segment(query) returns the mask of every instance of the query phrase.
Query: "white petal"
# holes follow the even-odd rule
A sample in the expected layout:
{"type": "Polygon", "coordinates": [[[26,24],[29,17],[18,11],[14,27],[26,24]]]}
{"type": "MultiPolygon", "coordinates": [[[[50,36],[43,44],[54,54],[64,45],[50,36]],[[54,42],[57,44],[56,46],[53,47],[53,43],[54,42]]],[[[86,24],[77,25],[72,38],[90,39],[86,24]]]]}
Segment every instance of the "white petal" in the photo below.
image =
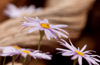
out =
{"type": "Polygon", "coordinates": [[[74,55],[74,53],[70,51],[71,52],[65,52],[61,54],[64,56],[70,56],[74,55]]]}
{"type": "Polygon", "coordinates": [[[93,58],[95,61],[100,62],[100,60],[95,58],[93,58]]]}
{"type": "Polygon", "coordinates": [[[62,49],[60,48],[56,48],[56,50],[59,50],[63,52],[67,52],[71,50],[62,49]]]}
{"type": "Polygon", "coordinates": [[[25,58],[27,57],[27,54],[25,53],[20,54],[25,58]]]}
{"type": "Polygon", "coordinates": [[[75,49],[73,49],[71,45],[68,44],[65,40],[61,39],[63,42],[65,42],[63,43],[65,47],[69,48],[70,50],[75,51],[75,49]],[[64,43],[65,43],[65,44],[64,43]]]}
{"type": "Polygon", "coordinates": [[[68,25],[52,25],[49,27],[54,28],[59,28],[68,27],[68,25]]]}
{"type": "Polygon", "coordinates": [[[63,33],[60,32],[53,29],[52,30],[60,36],[58,37],[62,36],[66,38],[68,38],[68,36],[63,33]]]}
{"type": "Polygon", "coordinates": [[[33,27],[35,28],[31,28],[29,31],[28,29],[28,33],[30,33],[39,29],[38,27],[33,27]]]}
{"type": "Polygon", "coordinates": [[[76,48],[72,43],[70,39],[69,40],[69,41],[74,50],[78,50],[76,48]]]}
{"type": "Polygon", "coordinates": [[[44,23],[48,23],[48,20],[46,19],[43,20],[44,23]]]}
{"type": "Polygon", "coordinates": [[[77,58],[78,56],[79,55],[74,55],[71,59],[73,60],[77,58]]]}
{"type": "Polygon", "coordinates": [[[86,57],[88,61],[91,61],[91,63],[99,65],[98,64],[98,63],[91,58],[90,57],[86,57]]]}
{"type": "Polygon", "coordinates": [[[64,30],[59,28],[54,28],[56,29],[69,35],[69,33],[64,30]]]}
{"type": "Polygon", "coordinates": [[[79,65],[82,65],[82,57],[80,56],[79,55],[78,60],[79,65]]]}
{"type": "Polygon", "coordinates": [[[48,30],[45,29],[44,31],[48,40],[50,40],[50,37],[48,33],[48,30]]]}
{"type": "Polygon", "coordinates": [[[87,45],[86,45],[79,51],[82,52],[86,49],[87,45]]]}
{"type": "Polygon", "coordinates": [[[88,63],[89,65],[93,65],[92,64],[88,59],[84,57],[88,63]]]}

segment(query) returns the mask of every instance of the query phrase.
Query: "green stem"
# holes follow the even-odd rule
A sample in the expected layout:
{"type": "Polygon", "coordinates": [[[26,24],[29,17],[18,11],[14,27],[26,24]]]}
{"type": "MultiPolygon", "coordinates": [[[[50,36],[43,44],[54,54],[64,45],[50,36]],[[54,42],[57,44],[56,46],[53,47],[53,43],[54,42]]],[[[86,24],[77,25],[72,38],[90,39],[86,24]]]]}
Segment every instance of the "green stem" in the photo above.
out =
{"type": "Polygon", "coordinates": [[[27,58],[24,58],[23,65],[25,65],[26,59],[27,58]]]}
{"type": "MultiPolygon", "coordinates": [[[[41,42],[44,35],[44,31],[40,31],[40,38],[38,48],[37,50],[40,50],[41,42]]],[[[38,59],[36,57],[34,65],[36,65],[38,59]]]]}
{"type": "Polygon", "coordinates": [[[3,64],[4,65],[5,65],[6,57],[4,57],[3,64]]]}
{"type": "Polygon", "coordinates": [[[78,59],[75,59],[73,65],[77,65],[76,64],[78,61],[78,59]]]}
{"type": "Polygon", "coordinates": [[[12,60],[12,65],[14,65],[14,64],[15,59],[13,55],[12,60]]]}

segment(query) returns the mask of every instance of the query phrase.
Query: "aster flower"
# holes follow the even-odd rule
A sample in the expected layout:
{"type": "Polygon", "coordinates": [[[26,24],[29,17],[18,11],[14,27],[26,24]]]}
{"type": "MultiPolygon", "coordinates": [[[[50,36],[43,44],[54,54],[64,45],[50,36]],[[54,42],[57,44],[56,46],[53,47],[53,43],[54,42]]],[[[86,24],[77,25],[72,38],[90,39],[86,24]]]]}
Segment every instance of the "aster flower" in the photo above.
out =
{"type": "Polygon", "coordinates": [[[42,9],[43,8],[38,8],[36,9],[34,5],[30,5],[29,7],[25,6],[21,7],[17,7],[13,4],[8,4],[7,7],[8,8],[4,10],[4,14],[11,18],[19,18],[23,16],[24,15],[30,15],[35,12],[37,11],[41,11],[42,9]]]}
{"type": "Polygon", "coordinates": [[[2,52],[1,54],[0,52],[0,56],[8,56],[19,55],[20,53],[21,48],[20,48],[16,46],[8,46],[6,47],[0,47],[0,49],[2,52]]]}
{"type": "Polygon", "coordinates": [[[64,56],[74,56],[70,59],[74,60],[78,58],[78,61],[79,65],[82,65],[82,58],[86,59],[86,60],[89,64],[90,65],[94,64],[95,65],[100,65],[96,62],[100,62],[100,60],[96,58],[96,57],[100,58],[100,56],[98,55],[92,55],[92,53],[90,53],[95,51],[92,50],[84,51],[87,46],[86,44],[80,51],[79,47],[78,49],[75,47],[74,46],[70,40],[69,40],[71,44],[70,46],[66,41],[62,39],[63,42],[60,42],[61,44],[62,45],[68,48],[69,49],[65,49],[57,48],[56,49],[61,51],[63,57],[64,56]]]}
{"type": "Polygon", "coordinates": [[[51,55],[50,55],[46,53],[41,53],[41,52],[37,50],[27,49],[21,48],[17,46],[9,46],[5,47],[0,47],[0,49],[2,52],[1,54],[0,52],[0,56],[9,56],[18,55],[22,55],[25,59],[27,56],[28,55],[34,58],[34,59],[38,58],[43,59],[51,60],[51,55]]]}
{"type": "Polygon", "coordinates": [[[37,50],[32,51],[32,52],[26,49],[22,49],[21,52],[22,50],[21,54],[25,59],[27,56],[28,55],[34,58],[34,59],[39,58],[40,59],[44,59],[51,60],[51,55],[45,53],[41,53],[37,50]]]}
{"type": "Polygon", "coordinates": [[[29,22],[21,21],[24,23],[21,25],[26,27],[22,29],[22,30],[30,26],[34,27],[29,30],[28,29],[28,33],[29,33],[33,32],[37,30],[44,31],[45,34],[48,40],[50,40],[50,38],[54,38],[58,40],[56,33],[57,35],[58,33],[58,35],[60,39],[62,35],[63,37],[67,38],[69,37],[65,34],[69,34],[67,32],[62,29],[59,28],[68,27],[68,25],[55,25],[49,24],[48,20],[46,19],[42,20],[44,21],[40,20],[37,16],[35,20],[35,18],[31,18],[23,17],[29,22]]]}

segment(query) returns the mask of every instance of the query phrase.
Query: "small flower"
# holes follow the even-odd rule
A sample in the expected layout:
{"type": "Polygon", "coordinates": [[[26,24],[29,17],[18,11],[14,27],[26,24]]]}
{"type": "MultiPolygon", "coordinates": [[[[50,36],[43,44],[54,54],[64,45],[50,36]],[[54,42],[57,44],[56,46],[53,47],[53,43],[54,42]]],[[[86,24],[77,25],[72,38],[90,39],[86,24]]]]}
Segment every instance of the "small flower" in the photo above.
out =
{"type": "Polygon", "coordinates": [[[30,15],[35,12],[37,11],[41,11],[42,9],[43,8],[38,8],[36,9],[34,5],[30,5],[29,7],[25,6],[21,7],[16,7],[16,6],[12,4],[8,4],[7,7],[8,8],[4,10],[5,15],[6,15],[11,18],[19,18],[25,15],[30,15]]]}
{"type": "Polygon", "coordinates": [[[20,50],[21,50],[19,47],[15,46],[9,46],[5,47],[0,47],[0,49],[2,52],[1,54],[0,52],[0,56],[8,56],[19,55],[20,54],[20,50]],[[18,49],[19,49],[19,50],[18,51],[18,49]]]}
{"type": "Polygon", "coordinates": [[[32,56],[34,59],[39,58],[40,59],[44,59],[51,60],[51,58],[52,56],[46,53],[41,53],[41,52],[37,50],[27,49],[21,48],[17,46],[9,46],[5,47],[0,47],[0,48],[2,52],[1,54],[0,52],[0,56],[9,56],[18,55],[17,58],[20,54],[21,55],[25,58],[29,55],[31,59],[32,56]]]}
{"type": "Polygon", "coordinates": [[[72,42],[69,39],[70,43],[72,44],[70,45],[65,40],[62,39],[63,42],[60,42],[61,44],[62,45],[68,48],[68,49],[61,49],[61,48],[56,48],[57,50],[60,50],[62,54],[62,56],[73,56],[71,59],[74,60],[78,58],[78,63],[79,63],[79,65],[82,65],[82,58],[86,59],[86,60],[89,63],[89,65],[95,64],[94,65],[100,65],[97,62],[100,62],[100,60],[96,58],[97,57],[100,58],[100,56],[99,55],[92,55],[91,51],[93,52],[92,50],[84,51],[87,45],[84,46],[81,50],[78,48],[77,50],[73,45],[72,42]],[[83,51],[84,51],[84,52],[83,51]]]}
{"type": "Polygon", "coordinates": [[[36,50],[32,51],[32,52],[26,49],[22,49],[21,52],[22,50],[21,54],[25,59],[27,56],[28,55],[34,58],[34,59],[39,58],[40,59],[44,59],[51,60],[51,55],[49,55],[45,53],[40,53],[40,52],[36,50]]]}
{"type": "Polygon", "coordinates": [[[60,39],[62,35],[64,37],[67,38],[69,37],[66,35],[67,34],[69,34],[67,32],[62,29],[59,28],[68,27],[68,25],[55,25],[49,24],[47,19],[42,20],[44,21],[40,20],[37,16],[35,20],[35,18],[30,18],[24,17],[25,19],[29,21],[30,22],[21,21],[24,23],[21,25],[26,27],[22,29],[22,30],[30,26],[32,26],[34,27],[29,30],[28,29],[28,33],[29,33],[33,32],[37,30],[44,31],[45,34],[48,40],[50,40],[50,38],[54,38],[58,40],[57,35],[56,35],[57,33],[60,39]],[[62,34],[62,32],[63,32],[63,33],[62,34]],[[64,34],[64,33],[65,33],[65,34],[64,34]]]}

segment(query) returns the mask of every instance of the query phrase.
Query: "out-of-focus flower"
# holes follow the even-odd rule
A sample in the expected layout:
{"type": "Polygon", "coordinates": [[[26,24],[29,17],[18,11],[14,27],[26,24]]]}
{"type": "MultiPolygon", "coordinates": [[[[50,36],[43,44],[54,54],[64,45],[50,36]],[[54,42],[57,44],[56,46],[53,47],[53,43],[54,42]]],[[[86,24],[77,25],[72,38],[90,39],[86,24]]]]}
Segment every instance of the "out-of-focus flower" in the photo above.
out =
{"type": "Polygon", "coordinates": [[[0,53],[0,56],[8,56],[19,55],[20,53],[21,48],[16,46],[9,46],[5,47],[0,47],[0,51],[1,49],[2,53],[0,53]]]}
{"type": "Polygon", "coordinates": [[[7,7],[8,8],[4,10],[4,14],[11,18],[19,18],[25,15],[30,15],[37,11],[41,11],[42,9],[43,8],[38,8],[36,9],[34,5],[30,5],[29,7],[25,6],[21,7],[16,7],[16,6],[12,4],[8,4],[7,7]]]}
{"type": "Polygon", "coordinates": [[[40,59],[44,59],[51,60],[51,55],[49,55],[45,53],[41,53],[37,50],[32,51],[32,52],[26,49],[22,49],[21,52],[22,50],[21,54],[25,59],[27,56],[28,55],[34,58],[34,59],[39,58],[40,59]]]}
{"type": "Polygon", "coordinates": [[[49,41],[51,39],[49,38],[54,38],[58,40],[58,38],[56,34],[58,34],[59,38],[61,38],[61,36],[66,37],[64,38],[68,38],[68,36],[66,34],[69,34],[67,32],[62,29],[59,28],[68,27],[68,25],[55,25],[49,24],[47,19],[42,20],[44,21],[40,20],[37,16],[35,20],[35,18],[30,18],[24,17],[25,19],[29,21],[30,22],[21,21],[24,23],[21,25],[26,27],[22,29],[22,30],[30,26],[32,26],[34,27],[29,30],[28,29],[28,33],[29,33],[33,32],[37,30],[44,31],[46,36],[49,41]],[[62,34],[62,32],[63,32],[63,33],[62,34]],[[64,33],[65,33],[65,34],[64,34],[64,33]]]}
{"type": "Polygon", "coordinates": [[[22,55],[25,59],[27,56],[28,55],[34,58],[34,59],[39,58],[40,59],[44,59],[51,60],[51,55],[45,53],[41,53],[41,52],[37,50],[27,49],[21,48],[17,46],[9,46],[5,47],[0,47],[0,48],[2,52],[1,54],[0,52],[0,56],[9,56],[18,55],[22,55]]]}
{"type": "Polygon", "coordinates": [[[96,58],[97,57],[100,58],[100,56],[99,55],[92,55],[92,53],[91,52],[93,52],[93,50],[84,51],[87,45],[84,46],[81,50],[79,48],[77,50],[76,47],[73,46],[72,42],[70,41],[71,45],[70,45],[66,41],[62,39],[63,42],[60,42],[61,43],[61,45],[65,46],[65,47],[67,47],[68,49],[61,49],[61,48],[56,48],[57,50],[60,50],[62,54],[62,56],[74,56],[71,59],[74,60],[78,58],[78,63],[79,63],[79,65],[82,65],[82,58],[86,59],[86,60],[89,63],[89,65],[95,64],[94,65],[100,65],[97,62],[100,62],[100,60],[96,58]],[[84,52],[83,51],[84,51],[84,52]]]}

